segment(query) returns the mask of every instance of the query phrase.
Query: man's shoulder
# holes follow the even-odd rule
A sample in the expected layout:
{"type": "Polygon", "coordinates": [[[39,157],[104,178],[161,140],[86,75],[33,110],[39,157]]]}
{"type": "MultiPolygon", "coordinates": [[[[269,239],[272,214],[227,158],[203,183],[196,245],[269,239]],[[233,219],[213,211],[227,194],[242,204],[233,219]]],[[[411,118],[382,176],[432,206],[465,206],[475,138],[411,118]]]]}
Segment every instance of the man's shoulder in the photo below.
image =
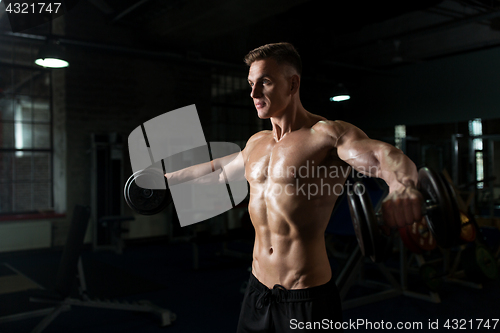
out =
{"type": "Polygon", "coordinates": [[[268,130],[264,130],[256,133],[251,136],[247,141],[245,146],[244,151],[248,152],[250,150],[260,142],[269,138],[272,137],[272,131],[268,130]]]}
{"type": "Polygon", "coordinates": [[[323,132],[328,135],[336,137],[340,136],[346,131],[352,127],[354,127],[353,125],[344,121],[338,120],[331,120],[325,119],[317,122],[312,128],[314,130],[323,132]]]}
{"type": "Polygon", "coordinates": [[[247,144],[247,145],[250,144],[255,143],[262,139],[268,138],[273,135],[271,130],[263,130],[254,134],[248,139],[247,144]]]}
{"type": "Polygon", "coordinates": [[[332,144],[336,147],[341,144],[348,142],[352,140],[358,140],[363,139],[367,137],[365,133],[360,129],[354,125],[350,123],[340,120],[323,120],[314,125],[313,128],[314,130],[327,136],[332,139],[332,144]]]}

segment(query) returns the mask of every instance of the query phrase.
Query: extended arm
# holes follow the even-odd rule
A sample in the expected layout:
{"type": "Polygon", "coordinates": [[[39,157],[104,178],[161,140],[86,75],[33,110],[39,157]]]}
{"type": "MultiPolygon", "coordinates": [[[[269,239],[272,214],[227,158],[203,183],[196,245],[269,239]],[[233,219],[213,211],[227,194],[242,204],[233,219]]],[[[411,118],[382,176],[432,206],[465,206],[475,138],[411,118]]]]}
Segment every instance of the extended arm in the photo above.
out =
{"type": "Polygon", "coordinates": [[[253,134],[249,139],[241,152],[232,154],[221,158],[215,159],[211,162],[204,163],[186,168],[175,172],[165,174],[168,180],[169,185],[173,185],[192,180],[197,179],[212,172],[218,172],[219,176],[216,182],[223,183],[227,181],[234,181],[245,180],[245,162],[247,159],[248,155],[265,131],[264,131],[253,134]]]}
{"type": "Polygon", "coordinates": [[[418,181],[418,174],[415,164],[400,150],[389,144],[376,140],[372,140],[362,131],[354,125],[340,121],[331,121],[327,124],[339,157],[350,165],[356,170],[368,176],[381,178],[388,184],[390,192],[383,202],[382,209],[386,222],[391,226],[403,226],[422,219],[422,197],[416,188],[418,181]]]}
{"type": "Polygon", "coordinates": [[[219,176],[211,179],[223,184],[228,180],[240,180],[244,179],[244,161],[242,152],[238,152],[233,154],[204,163],[185,168],[171,173],[166,173],[165,176],[168,180],[169,186],[170,186],[189,181],[198,180],[202,183],[207,181],[207,178],[201,178],[204,176],[214,172],[219,176]]]}

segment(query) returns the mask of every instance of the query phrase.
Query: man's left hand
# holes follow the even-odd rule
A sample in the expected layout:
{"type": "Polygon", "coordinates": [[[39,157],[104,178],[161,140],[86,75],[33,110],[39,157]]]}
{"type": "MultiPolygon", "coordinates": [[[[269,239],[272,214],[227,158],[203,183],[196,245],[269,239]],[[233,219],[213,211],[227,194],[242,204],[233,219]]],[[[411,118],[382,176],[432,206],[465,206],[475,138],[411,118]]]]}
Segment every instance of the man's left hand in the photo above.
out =
{"type": "Polygon", "coordinates": [[[382,210],[383,218],[387,226],[391,228],[397,227],[401,228],[413,223],[422,219],[423,198],[421,194],[417,189],[413,181],[409,181],[405,184],[399,184],[395,190],[393,186],[389,195],[384,200],[382,204],[382,210]]]}

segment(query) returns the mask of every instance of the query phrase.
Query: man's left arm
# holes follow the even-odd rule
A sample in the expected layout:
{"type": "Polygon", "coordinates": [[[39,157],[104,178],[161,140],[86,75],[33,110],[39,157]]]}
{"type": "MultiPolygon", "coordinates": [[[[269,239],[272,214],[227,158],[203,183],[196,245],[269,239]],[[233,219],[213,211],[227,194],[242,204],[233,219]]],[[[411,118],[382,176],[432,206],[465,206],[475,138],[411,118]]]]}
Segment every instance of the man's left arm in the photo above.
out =
{"type": "Polygon", "coordinates": [[[340,121],[327,121],[326,128],[333,141],[333,145],[337,148],[338,156],[356,170],[368,176],[381,178],[388,184],[390,192],[383,202],[382,209],[384,220],[389,227],[397,226],[401,227],[422,219],[422,197],[416,187],[418,182],[418,173],[415,165],[400,149],[381,141],[370,139],[362,130],[351,124],[340,121]]]}

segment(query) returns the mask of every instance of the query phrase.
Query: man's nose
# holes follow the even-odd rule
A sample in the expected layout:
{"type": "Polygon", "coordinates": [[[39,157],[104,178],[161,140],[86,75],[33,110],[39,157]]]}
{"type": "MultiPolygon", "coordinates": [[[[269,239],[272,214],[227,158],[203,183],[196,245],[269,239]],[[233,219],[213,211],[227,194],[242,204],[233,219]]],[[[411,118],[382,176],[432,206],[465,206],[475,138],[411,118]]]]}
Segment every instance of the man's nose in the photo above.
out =
{"type": "Polygon", "coordinates": [[[256,84],[252,87],[252,88],[250,96],[253,98],[257,98],[261,97],[262,93],[262,91],[260,87],[256,84]]]}

